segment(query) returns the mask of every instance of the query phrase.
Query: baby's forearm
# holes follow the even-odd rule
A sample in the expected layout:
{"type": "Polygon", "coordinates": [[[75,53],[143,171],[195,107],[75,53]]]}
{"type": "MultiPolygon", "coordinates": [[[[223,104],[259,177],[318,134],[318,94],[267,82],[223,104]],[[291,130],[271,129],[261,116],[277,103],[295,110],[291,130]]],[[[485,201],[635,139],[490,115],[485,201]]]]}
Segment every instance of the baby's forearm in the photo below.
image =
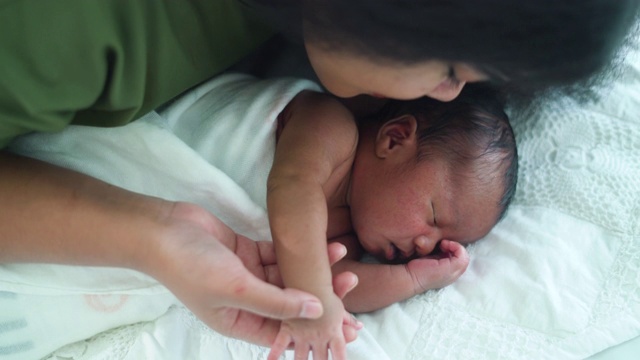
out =
{"type": "Polygon", "coordinates": [[[392,304],[406,299],[416,294],[415,283],[412,278],[405,265],[391,265],[383,264],[363,263],[356,260],[346,259],[334,265],[332,269],[336,274],[346,271],[354,272],[358,277],[358,284],[343,300],[346,310],[357,313],[370,312],[388,306],[392,304]]]}
{"type": "Polygon", "coordinates": [[[322,300],[326,296],[333,295],[331,271],[327,254],[327,246],[325,233],[327,217],[325,199],[321,187],[300,182],[294,181],[281,186],[275,181],[271,181],[268,196],[269,219],[280,272],[285,286],[309,292],[317,296],[322,300]]]}

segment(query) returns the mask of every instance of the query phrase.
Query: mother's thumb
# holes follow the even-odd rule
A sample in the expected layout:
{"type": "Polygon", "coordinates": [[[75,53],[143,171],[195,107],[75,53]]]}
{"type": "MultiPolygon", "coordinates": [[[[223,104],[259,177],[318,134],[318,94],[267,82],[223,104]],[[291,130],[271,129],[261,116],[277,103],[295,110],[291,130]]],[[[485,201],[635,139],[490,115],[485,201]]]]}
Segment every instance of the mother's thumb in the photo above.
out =
{"type": "Polygon", "coordinates": [[[312,295],[297,289],[282,289],[254,277],[246,283],[248,284],[243,291],[236,292],[234,302],[230,303],[229,306],[239,308],[267,317],[281,320],[295,318],[307,318],[312,319],[319,318],[322,314],[323,310],[322,305],[318,298],[312,295]]]}

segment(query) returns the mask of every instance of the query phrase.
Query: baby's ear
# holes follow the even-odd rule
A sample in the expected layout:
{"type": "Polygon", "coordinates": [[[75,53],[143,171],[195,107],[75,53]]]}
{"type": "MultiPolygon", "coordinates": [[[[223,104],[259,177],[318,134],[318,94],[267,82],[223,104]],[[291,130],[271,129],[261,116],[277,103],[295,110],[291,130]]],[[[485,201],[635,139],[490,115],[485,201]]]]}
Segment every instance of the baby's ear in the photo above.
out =
{"type": "Polygon", "coordinates": [[[378,157],[385,158],[394,153],[404,152],[402,150],[416,150],[417,132],[417,119],[412,115],[404,115],[388,121],[379,129],[376,139],[376,154],[378,157]]]}

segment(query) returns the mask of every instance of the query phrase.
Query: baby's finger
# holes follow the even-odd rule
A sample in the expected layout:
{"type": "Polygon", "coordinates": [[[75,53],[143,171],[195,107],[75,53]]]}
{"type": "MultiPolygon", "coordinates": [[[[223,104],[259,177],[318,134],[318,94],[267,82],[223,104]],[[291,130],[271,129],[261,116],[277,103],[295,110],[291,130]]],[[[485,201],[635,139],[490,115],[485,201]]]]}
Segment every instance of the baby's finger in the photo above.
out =
{"type": "Polygon", "coordinates": [[[327,360],[328,358],[328,349],[326,345],[326,344],[323,346],[313,346],[312,348],[313,360],[327,360]]]}
{"type": "Polygon", "coordinates": [[[440,244],[440,249],[444,252],[448,253],[454,257],[460,259],[468,259],[468,254],[464,246],[456,242],[448,240],[442,240],[440,244]]]}
{"type": "Polygon", "coordinates": [[[461,276],[468,266],[470,261],[469,256],[464,246],[456,242],[447,240],[443,240],[441,243],[441,249],[445,252],[449,254],[449,258],[445,260],[449,263],[449,266],[453,269],[450,275],[453,281],[454,280],[461,276]]]}
{"type": "Polygon", "coordinates": [[[294,359],[297,360],[307,360],[308,358],[309,353],[311,349],[307,343],[296,343],[295,346],[295,350],[294,359]]]}
{"type": "Polygon", "coordinates": [[[333,338],[329,344],[329,346],[333,360],[345,360],[347,359],[346,350],[346,346],[345,342],[343,338],[333,338]]]}
{"type": "Polygon", "coordinates": [[[269,354],[267,360],[276,360],[282,355],[289,345],[291,341],[291,337],[287,334],[281,331],[276,338],[271,346],[271,349],[269,354]]]}

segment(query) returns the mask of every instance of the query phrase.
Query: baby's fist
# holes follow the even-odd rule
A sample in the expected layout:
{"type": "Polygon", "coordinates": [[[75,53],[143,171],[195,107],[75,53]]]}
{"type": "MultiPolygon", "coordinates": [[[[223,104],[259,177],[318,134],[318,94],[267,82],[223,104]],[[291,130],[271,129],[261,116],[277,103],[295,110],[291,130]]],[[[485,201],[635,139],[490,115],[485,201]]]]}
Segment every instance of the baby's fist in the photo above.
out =
{"type": "Polygon", "coordinates": [[[469,263],[469,257],[465,247],[456,242],[448,240],[442,240],[439,245],[440,249],[440,253],[436,255],[430,255],[412,260],[406,265],[408,273],[411,275],[414,283],[414,290],[416,294],[422,293],[428,290],[433,289],[441,288],[451,284],[463,274],[469,263]]]}

